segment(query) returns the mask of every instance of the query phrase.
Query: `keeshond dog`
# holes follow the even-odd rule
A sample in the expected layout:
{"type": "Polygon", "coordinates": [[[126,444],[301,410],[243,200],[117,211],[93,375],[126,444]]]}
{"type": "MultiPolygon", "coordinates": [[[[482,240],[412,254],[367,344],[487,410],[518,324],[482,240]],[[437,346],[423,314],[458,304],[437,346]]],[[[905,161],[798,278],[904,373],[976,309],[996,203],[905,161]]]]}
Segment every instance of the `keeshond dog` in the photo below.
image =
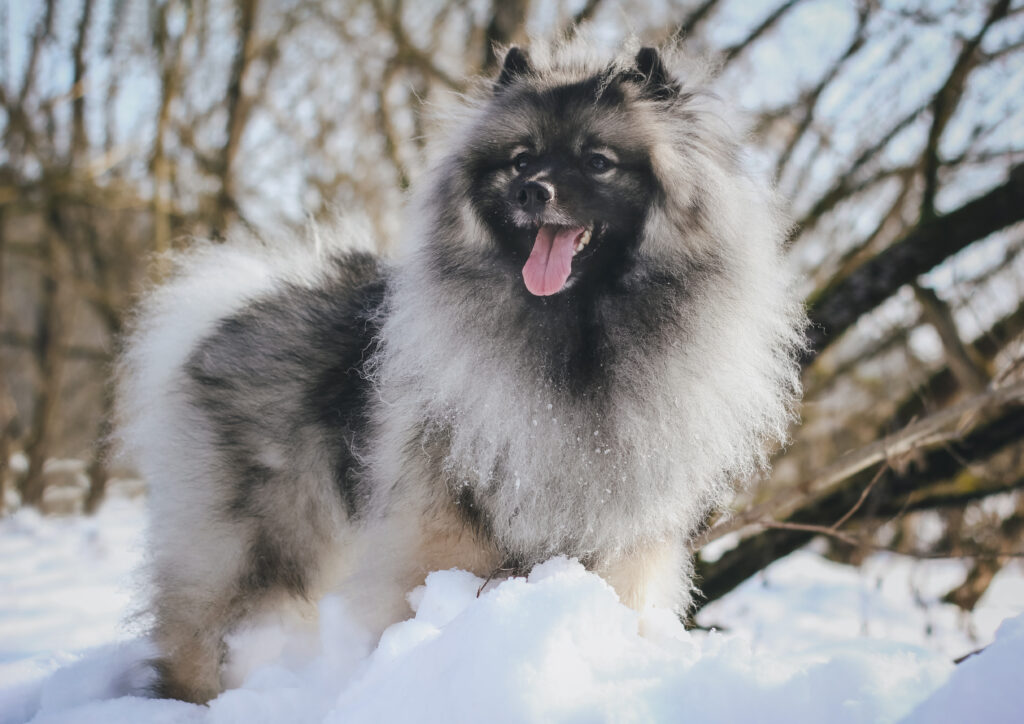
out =
{"type": "Polygon", "coordinates": [[[555,554],[575,557],[606,580],[630,607],[663,606],[686,610],[693,585],[687,541],[736,486],[764,468],[770,450],[785,437],[799,387],[796,359],[804,319],[781,253],[787,224],[769,187],[746,171],[729,110],[705,88],[700,72],[672,49],[634,48],[610,59],[572,42],[508,49],[499,75],[461,100],[438,160],[420,185],[406,233],[411,248],[394,261],[324,243],[280,248],[240,243],[200,244],[178,258],[176,273],[141,304],[120,369],[121,436],[151,488],[149,545],[160,694],[205,702],[225,687],[226,635],[265,612],[337,592],[364,625],[377,632],[410,614],[405,596],[432,570],[458,567],[482,576],[519,574],[555,554]]]}

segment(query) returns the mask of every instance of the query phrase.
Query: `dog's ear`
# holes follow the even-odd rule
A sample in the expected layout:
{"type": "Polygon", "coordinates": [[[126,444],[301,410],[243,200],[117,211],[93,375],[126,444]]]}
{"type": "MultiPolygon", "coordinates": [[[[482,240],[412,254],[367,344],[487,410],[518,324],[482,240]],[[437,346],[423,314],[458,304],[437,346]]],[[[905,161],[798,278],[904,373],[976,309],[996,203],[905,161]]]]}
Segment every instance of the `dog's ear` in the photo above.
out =
{"type": "Polygon", "coordinates": [[[529,60],[525,52],[517,46],[511,46],[505,55],[501,71],[496,83],[495,90],[499,90],[511,84],[517,77],[529,74],[531,71],[529,60]]]}
{"type": "Polygon", "coordinates": [[[633,83],[640,86],[644,97],[656,100],[667,100],[680,93],[681,89],[679,84],[665,67],[657,50],[652,47],[643,47],[638,52],[635,58],[635,67],[626,71],[620,76],[624,81],[633,83]]]}

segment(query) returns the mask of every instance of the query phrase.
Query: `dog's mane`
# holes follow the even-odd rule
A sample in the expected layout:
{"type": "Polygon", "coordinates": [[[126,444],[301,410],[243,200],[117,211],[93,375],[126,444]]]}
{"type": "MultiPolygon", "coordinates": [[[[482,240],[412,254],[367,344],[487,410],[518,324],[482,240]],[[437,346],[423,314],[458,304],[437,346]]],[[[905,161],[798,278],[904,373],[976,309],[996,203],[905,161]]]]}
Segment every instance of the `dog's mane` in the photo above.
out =
{"type": "MultiPolygon", "coordinates": [[[[669,48],[663,58],[683,92],[671,101],[633,99],[657,178],[668,194],[651,208],[639,250],[640,262],[627,283],[635,294],[603,317],[615,358],[598,385],[582,393],[555,385],[537,353],[541,331],[524,329],[519,277],[491,275],[483,261],[495,243],[467,200],[469,179],[459,176],[458,156],[479,127],[494,121],[487,87],[467,96],[453,121],[462,146],[449,147],[432,169],[419,204],[422,231],[398,269],[374,373],[383,396],[380,425],[394,432],[425,416],[452,445],[444,463],[454,485],[473,486],[501,522],[510,548],[534,546],[539,531],[544,531],[545,552],[615,550],[670,530],[692,531],[709,510],[722,504],[734,487],[765,469],[769,452],[785,439],[800,387],[794,354],[801,344],[801,313],[781,251],[787,223],[771,190],[744,171],[736,129],[725,122],[728,112],[680,54],[669,48]]],[[[582,42],[530,46],[531,72],[522,83],[567,83],[630,64],[631,54],[602,58],[582,42]]],[[[390,462],[395,450],[383,449],[375,460],[381,476],[401,477],[390,462]]],[[[395,432],[395,445],[412,443],[395,432]]]]}

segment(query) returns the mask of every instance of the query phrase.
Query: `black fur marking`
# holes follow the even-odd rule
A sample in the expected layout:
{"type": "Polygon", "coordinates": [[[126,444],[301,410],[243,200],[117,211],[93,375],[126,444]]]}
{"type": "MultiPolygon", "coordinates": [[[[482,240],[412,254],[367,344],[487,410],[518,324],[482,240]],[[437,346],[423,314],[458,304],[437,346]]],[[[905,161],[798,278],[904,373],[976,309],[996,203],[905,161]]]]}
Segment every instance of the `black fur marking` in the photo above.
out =
{"type": "Polygon", "coordinates": [[[469,528],[485,539],[493,539],[492,528],[488,514],[478,503],[475,494],[475,487],[471,484],[459,485],[457,491],[453,491],[454,504],[457,513],[469,528]]]}
{"type": "Polygon", "coordinates": [[[295,545],[277,541],[265,530],[260,530],[257,534],[256,539],[250,543],[249,556],[249,568],[244,572],[240,585],[240,591],[250,594],[281,588],[296,596],[305,598],[308,590],[308,573],[314,569],[307,553],[293,550],[295,545]]]}
{"type": "Polygon", "coordinates": [[[324,319],[330,324],[318,326],[314,332],[320,349],[334,350],[333,363],[318,372],[314,385],[307,390],[305,406],[325,428],[335,430],[340,443],[334,463],[335,477],[350,517],[357,519],[369,494],[362,480],[362,472],[356,456],[358,446],[370,425],[369,414],[371,387],[365,375],[365,365],[378,348],[379,321],[373,316],[383,302],[385,287],[382,279],[360,289],[341,313],[324,319]]]}
{"type": "MultiPolygon", "coordinates": [[[[140,666],[147,667],[153,671],[152,681],[139,692],[127,691],[124,695],[143,695],[155,699],[173,699],[191,702],[203,701],[217,694],[212,691],[202,691],[194,689],[177,679],[174,675],[174,670],[170,658],[163,656],[159,656],[140,663],[140,666]]],[[[227,646],[222,640],[217,647],[216,658],[218,666],[223,664],[227,656],[227,646]]]]}
{"type": "Polygon", "coordinates": [[[508,51],[505,56],[501,72],[497,81],[496,90],[509,86],[517,77],[529,74],[531,70],[528,57],[519,47],[513,46],[508,51]]]}
{"type": "Polygon", "coordinates": [[[456,515],[471,530],[483,539],[493,540],[493,528],[487,511],[480,505],[479,490],[471,483],[458,479],[451,470],[447,469],[445,463],[450,445],[450,430],[444,426],[430,425],[422,425],[419,430],[418,435],[407,442],[404,452],[411,456],[421,456],[430,473],[429,477],[434,480],[443,481],[448,494],[445,499],[445,504],[451,504],[456,515]]]}
{"type": "Polygon", "coordinates": [[[383,299],[386,281],[376,259],[367,254],[353,254],[335,260],[331,278],[318,288],[287,287],[272,297],[258,300],[234,316],[222,321],[215,332],[199,344],[186,365],[193,401],[213,426],[225,474],[234,480],[234,493],[225,516],[260,516],[262,506],[270,505],[271,487],[300,485],[295,477],[306,471],[291,469],[295,461],[307,459],[299,449],[310,437],[324,439],[339,494],[348,516],[356,518],[369,494],[358,461],[358,446],[365,444],[368,422],[369,383],[365,377],[365,363],[374,350],[379,329],[377,313],[383,299]],[[277,466],[265,463],[267,451],[277,451],[277,466]]]}
{"type": "Polygon", "coordinates": [[[644,96],[656,100],[665,101],[680,93],[681,89],[679,84],[671,75],[665,67],[656,49],[652,47],[643,47],[637,54],[635,60],[636,66],[635,70],[627,71],[621,76],[622,80],[640,85],[644,96]]]}
{"type": "Polygon", "coordinates": [[[155,674],[155,678],[145,693],[151,698],[158,699],[177,699],[188,700],[188,692],[180,691],[178,686],[174,682],[170,672],[171,667],[166,659],[158,657],[151,660],[150,664],[155,674]]]}

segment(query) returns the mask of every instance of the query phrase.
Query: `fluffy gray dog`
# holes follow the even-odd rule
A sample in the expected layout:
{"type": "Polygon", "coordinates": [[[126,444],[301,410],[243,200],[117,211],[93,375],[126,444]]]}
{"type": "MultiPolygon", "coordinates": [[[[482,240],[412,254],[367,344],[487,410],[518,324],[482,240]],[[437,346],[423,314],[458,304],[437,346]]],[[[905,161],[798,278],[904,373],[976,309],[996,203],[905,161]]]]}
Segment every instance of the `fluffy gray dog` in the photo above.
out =
{"type": "Polygon", "coordinates": [[[610,60],[574,43],[508,50],[500,74],[463,102],[443,151],[417,197],[413,249],[393,264],[352,250],[294,245],[287,252],[243,244],[199,245],[178,259],[177,273],[143,303],[120,370],[121,437],[151,486],[150,554],[161,694],[204,702],[224,688],[225,635],[265,611],[339,591],[354,614],[377,632],[409,614],[405,596],[431,570],[458,567],[477,573],[521,572],[557,553],[576,557],[607,580],[627,605],[687,608],[693,582],[686,541],[735,486],[763,468],[770,449],[784,438],[799,386],[795,360],[804,320],[780,253],[786,225],[770,190],[744,172],[728,111],[702,87],[701,75],[670,50],[635,49],[610,60]]]}

